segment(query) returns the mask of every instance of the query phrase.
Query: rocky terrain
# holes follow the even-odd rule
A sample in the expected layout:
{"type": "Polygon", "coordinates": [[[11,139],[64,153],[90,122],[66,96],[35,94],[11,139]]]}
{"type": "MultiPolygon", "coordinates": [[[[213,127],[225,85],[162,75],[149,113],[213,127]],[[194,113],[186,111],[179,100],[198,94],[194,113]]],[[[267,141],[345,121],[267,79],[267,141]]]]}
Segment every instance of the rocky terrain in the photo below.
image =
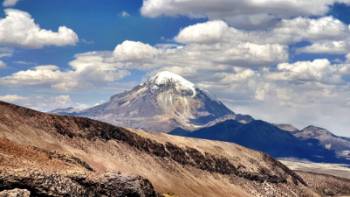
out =
{"type": "Polygon", "coordinates": [[[113,196],[154,196],[158,195],[177,196],[319,196],[320,192],[310,187],[302,177],[268,155],[245,148],[235,144],[171,136],[166,134],[153,134],[141,131],[121,128],[104,123],[84,118],[51,115],[5,103],[0,103],[0,139],[1,143],[0,150],[0,183],[2,192],[19,192],[42,196],[63,196],[67,195],[88,196],[98,195],[113,196]]]}
{"type": "Polygon", "coordinates": [[[142,196],[146,197],[159,195],[155,191],[151,183],[146,179],[139,176],[128,176],[117,173],[103,173],[97,174],[88,164],[76,157],[49,151],[27,145],[22,145],[12,142],[5,138],[0,138],[0,191],[0,196],[99,196],[103,195],[108,196],[142,196]]]}
{"type": "Polygon", "coordinates": [[[348,179],[340,178],[335,176],[319,174],[320,173],[313,173],[299,172],[298,170],[298,174],[306,181],[310,188],[312,188],[318,193],[322,196],[340,196],[344,197],[349,196],[350,190],[350,180],[348,179]]]}

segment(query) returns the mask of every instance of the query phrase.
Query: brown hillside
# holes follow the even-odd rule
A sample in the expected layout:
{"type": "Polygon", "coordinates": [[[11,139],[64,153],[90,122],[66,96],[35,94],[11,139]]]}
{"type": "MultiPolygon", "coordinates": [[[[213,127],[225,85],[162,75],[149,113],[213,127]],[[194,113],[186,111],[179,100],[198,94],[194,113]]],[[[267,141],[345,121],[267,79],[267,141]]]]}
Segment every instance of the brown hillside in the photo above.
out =
{"type": "MultiPolygon", "coordinates": [[[[100,177],[110,173],[121,174],[126,177],[143,177],[151,182],[157,192],[164,194],[170,194],[178,196],[319,196],[310,189],[302,178],[279,162],[265,154],[247,149],[238,145],[227,143],[170,136],[166,134],[150,134],[145,132],[115,127],[108,124],[84,118],[59,116],[39,112],[6,103],[0,102],[0,157],[7,159],[0,163],[1,173],[7,176],[11,175],[12,171],[21,171],[18,176],[23,178],[28,169],[36,169],[45,174],[59,174],[59,176],[79,176],[75,174],[84,174],[88,177],[100,177]]],[[[135,190],[142,194],[141,190],[147,187],[146,192],[150,192],[149,187],[138,186],[135,190]]],[[[91,178],[97,183],[100,178],[91,178]]],[[[116,184],[120,183],[119,178],[116,184]]]]}

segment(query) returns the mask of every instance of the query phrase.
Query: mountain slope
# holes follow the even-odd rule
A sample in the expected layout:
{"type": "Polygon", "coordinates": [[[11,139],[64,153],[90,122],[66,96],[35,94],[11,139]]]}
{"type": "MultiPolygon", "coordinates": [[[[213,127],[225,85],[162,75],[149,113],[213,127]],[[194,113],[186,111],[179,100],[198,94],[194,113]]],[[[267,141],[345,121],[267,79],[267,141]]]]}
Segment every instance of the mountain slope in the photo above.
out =
{"type": "Polygon", "coordinates": [[[185,131],[181,129],[176,129],[169,134],[184,136],[231,142],[236,143],[250,148],[268,153],[275,157],[282,157],[304,159],[316,162],[334,162],[347,163],[347,161],[337,157],[334,151],[324,148],[317,140],[307,139],[300,139],[270,123],[258,120],[254,120],[247,124],[242,124],[234,120],[229,120],[210,127],[204,128],[191,132],[185,131]]]}
{"type": "Polygon", "coordinates": [[[300,139],[305,140],[317,140],[324,148],[335,151],[339,157],[345,158],[346,159],[350,161],[350,139],[348,138],[337,136],[332,133],[329,131],[323,128],[312,126],[308,126],[303,129],[299,131],[299,130],[293,133],[293,135],[300,139]]]}
{"type": "Polygon", "coordinates": [[[329,134],[323,135],[329,137],[309,136],[306,130],[303,132],[289,124],[277,125],[262,121],[256,121],[251,116],[236,114],[229,109],[221,102],[211,97],[204,91],[198,88],[192,83],[178,75],[166,71],[162,71],[151,77],[143,83],[131,90],[123,93],[112,96],[108,102],[82,111],[74,111],[74,108],[62,109],[51,112],[63,115],[72,115],[86,117],[106,122],[114,125],[132,128],[140,128],[152,132],[171,132],[178,135],[189,136],[200,138],[234,142],[257,150],[264,151],[277,157],[293,157],[315,161],[326,162],[333,162],[337,161],[346,162],[350,162],[341,160],[350,158],[350,144],[346,138],[338,138],[329,134]]]}
{"type": "MultiPolygon", "coordinates": [[[[278,196],[313,196],[318,195],[308,188],[300,177],[282,164],[265,154],[253,151],[234,144],[170,136],[166,134],[152,134],[139,131],[134,131],[117,127],[104,123],[84,118],[51,115],[0,102],[0,141],[9,141],[23,147],[29,147],[40,152],[58,156],[39,156],[39,153],[23,154],[19,151],[6,152],[5,146],[0,146],[1,157],[18,159],[24,163],[16,162],[11,166],[5,166],[9,163],[0,163],[0,173],[13,172],[18,177],[14,180],[25,180],[26,174],[16,172],[29,172],[25,165],[27,157],[33,162],[28,167],[37,169],[46,174],[61,179],[52,172],[50,168],[56,173],[64,173],[71,180],[79,180],[87,184],[92,183],[76,177],[79,170],[93,172],[95,177],[99,177],[106,173],[119,173],[127,177],[136,175],[141,176],[149,180],[157,191],[161,193],[169,193],[179,196],[265,196],[273,195],[278,196]],[[37,164],[37,162],[56,162],[51,159],[59,158],[65,168],[52,165],[37,164]],[[34,156],[34,160],[29,158],[34,156]]],[[[9,181],[12,176],[0,174],[0,181],[9,181]]],[[[36,192],[39,186],[34,185],[31,190],[36,192]]],[[[93,179],[98,182],[100,178],[93,179]]],[[[41,177],[39,173],[33,172],[41,177]]],[[[73,189],[77,186],[71,185],[73,189]]]]}
{"type": "Polygon", "coordinates": [[[198,88],[192,83],[178,75],[165,71],[158,73],[142,84],[129,91],[112,96],[108,102],[80,112],[72,114],[99,120],[110,123],[115,125],[133,128],[140,128],[151,131],[156,131],[167,132],[179,127],[191,130],[207,126],[228,119],[237,119],[248,122],[252,119],[250,116],[237,115],[226,107],[224,104],[217,100],[212,98],[206,93],[198,88]]]}

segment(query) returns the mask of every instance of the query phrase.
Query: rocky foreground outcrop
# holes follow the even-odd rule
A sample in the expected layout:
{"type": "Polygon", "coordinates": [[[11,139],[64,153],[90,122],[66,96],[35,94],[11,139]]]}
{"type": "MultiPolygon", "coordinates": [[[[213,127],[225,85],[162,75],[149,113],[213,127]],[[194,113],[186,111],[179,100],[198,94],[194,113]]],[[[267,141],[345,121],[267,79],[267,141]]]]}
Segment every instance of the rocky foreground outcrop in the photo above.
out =
{"type": "Polygon", "coordinates": [[[123,175],[118,172],[100,173],[96,173],[94,169],[85,162],[73,156],[45,150],[28,145],[21,145],[0,137],[0,197],[16,197],[39,196],[134,196],[145,197],[157,195],[150,181],[140,176],[131,176],[123,175]]]}
{"type": "Polygon", "coordinates": [[[86,174],[74,174],[64,175],[56,173],[50,174],[44,171],[38,170],[22,169],[24,170],[8,170],[0,172],[0,190],[5,190],[0,195],[1,196],[28,196],[28,194],[31,196],[104,196],[124,196],[147,197],[153,197],[157,195],[153,188],[152,184],[148,180],[138,176],[124,176],[111,173],[98,176],[94,176],[86,174]]]}
{"type": "Polygon", "coordinates": [[[0,192],[0,197],[30,197],[31,194],[30,191],[29,191],[25,189],[20,189],[16,188],[14,189],[8,190],[4,190],[0,192]]]}

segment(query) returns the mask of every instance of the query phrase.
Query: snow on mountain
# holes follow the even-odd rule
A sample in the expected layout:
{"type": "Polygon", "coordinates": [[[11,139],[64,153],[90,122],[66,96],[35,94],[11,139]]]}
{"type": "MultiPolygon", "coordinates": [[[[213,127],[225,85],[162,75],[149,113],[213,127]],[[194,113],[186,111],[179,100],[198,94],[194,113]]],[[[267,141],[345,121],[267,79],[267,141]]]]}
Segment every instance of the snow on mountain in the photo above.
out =
{"type": "Polygon", "coordinates": [[[75,115],[83,116],[104,121],[115,125],[134,128],[140,128],[152,131],[161,132],[159,131],[167,132],[180,127],[188,130],[192,130],[215,124],[215,123],[229,119],[237,119],[243,122],[249,122],[252,118],[249,116],[237,115],[229,109],[220,101],[211,97],[205,92],[189,81],[178,75],[167,71],[163,71],[158,73],[151,77],[143,83],[130,90],[123,93],[112,96],[109,101],[100,105],[82,111],[75,115]]]}
{"type": "Polygon", "coordinates": [[[168,71],[163,71],[158,73],[149,79],[148,83],[152,85],[153,83],[154,87],[154,88],[158,88],[163,85],[172,84],[174,85],[174,88],[178,91],[192,91],[193,97],[196,95],[195,85],[191,82],[185,79],[181,76],[170,72],[168,71]]]}

